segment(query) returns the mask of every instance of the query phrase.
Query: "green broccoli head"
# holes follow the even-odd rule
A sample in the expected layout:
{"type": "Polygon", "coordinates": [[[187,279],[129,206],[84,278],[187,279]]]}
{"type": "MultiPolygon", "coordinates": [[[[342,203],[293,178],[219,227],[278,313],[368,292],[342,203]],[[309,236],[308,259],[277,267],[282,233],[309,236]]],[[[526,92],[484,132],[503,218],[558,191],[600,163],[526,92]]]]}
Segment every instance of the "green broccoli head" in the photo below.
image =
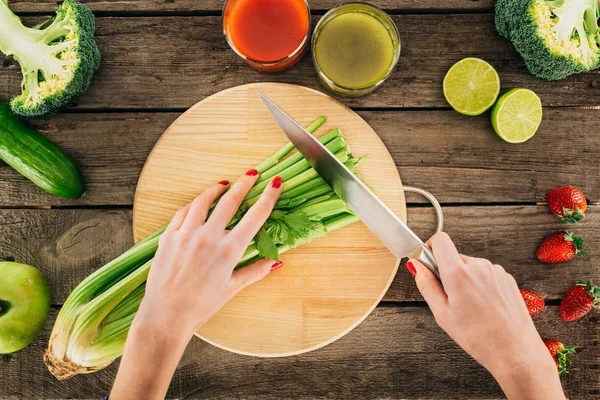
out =
{"type": "Polygon", "coordinates": [[[529,71],[538,77],[550,80],[557,80],[573,74],[591,70],[600,66],[600,30],[598,26],[598,19],[600,15],[598,0],[498,0],[496,4],[496,29],[501,35],[512,41],[517,51],[521,54],[529,71]]]}
{"type": "Polygon", "coordinates": [[[11,12],[5,0],[0,0],[0,51],[7,55],[12,55],[20,65],[23,76],[21,94],[11,99],[10,104],[13,112],[22,116],[42,118],[50,116],[86,91],[91,84],[94,73],[98,70],[100,63],[100,53],[95,42],[95,19],[91,11],[85,6],[73,0],[66,0],[57,8],[56,16],[33,28],[24,27],[19,18],[11,12]]]}

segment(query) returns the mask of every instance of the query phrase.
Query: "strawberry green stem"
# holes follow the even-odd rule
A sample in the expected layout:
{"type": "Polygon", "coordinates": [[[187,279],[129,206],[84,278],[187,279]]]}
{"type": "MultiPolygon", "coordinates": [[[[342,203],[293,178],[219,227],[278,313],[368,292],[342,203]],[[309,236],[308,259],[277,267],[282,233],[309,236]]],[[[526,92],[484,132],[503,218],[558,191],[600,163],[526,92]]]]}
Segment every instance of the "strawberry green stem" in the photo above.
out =
{"type": "Polygon", "coordinates": [[[593,303],[596,304],[600,301],[600,287],[596,286],[593,285],[591,281],[587,281],[586,283],[577,283],[577,286],[581,286],[586,287],[586,290],[589,295],[593,298],[593,303]]]}
{"type": "Polygon", "coordinates": [[[581,238],[575,236],[574,233],[568,231],[564,231],[566,235],[564,240],[568,242],[572,242],[575,248],[575,255],[578,256],[584,256],[588,254],[587,252],[580,249],[581,246],[583,246],[584,242],[581,238]]]}

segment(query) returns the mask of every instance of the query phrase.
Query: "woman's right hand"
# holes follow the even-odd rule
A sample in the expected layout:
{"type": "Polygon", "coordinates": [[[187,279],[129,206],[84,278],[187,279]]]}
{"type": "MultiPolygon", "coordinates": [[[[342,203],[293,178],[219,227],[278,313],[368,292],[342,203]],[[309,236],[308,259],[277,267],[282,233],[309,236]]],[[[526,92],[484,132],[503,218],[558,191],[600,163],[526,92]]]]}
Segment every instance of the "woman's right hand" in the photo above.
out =
{"type": "Polygon", "coordinates": [[[528,399],[565,400],[555,363],[539,335],[529,315],[515,279],[500,266],[483,259],[469,257],[459,254],[450,237],[444,233],[438,233],[428,241],[438,265],[443,287],[428,269],[417,260],[409,260],[407,267],[414,276],[419,290],[431,309],[437,323],[458,345],[494,375],[509,399],[528,399]]]}

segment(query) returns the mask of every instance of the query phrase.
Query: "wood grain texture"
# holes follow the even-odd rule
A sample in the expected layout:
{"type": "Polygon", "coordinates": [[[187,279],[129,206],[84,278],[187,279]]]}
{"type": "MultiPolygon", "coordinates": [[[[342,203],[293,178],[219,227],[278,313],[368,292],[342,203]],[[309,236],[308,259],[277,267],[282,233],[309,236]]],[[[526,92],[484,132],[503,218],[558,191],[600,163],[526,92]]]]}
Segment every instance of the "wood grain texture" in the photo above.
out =
{"type": "MultiPolygon", "coordinates": [[[[358,167],[361,177],[400,218],[407,220],[402,184],[393,160],[378,136],[363,119],[347,107],[322,93],[299,86],[277,83],[262,83],[239,86],[220,92],[198,103],[176,120],[161,137],[149,156],[140,177],[135,195],[133,227],[135,240],[139,241],[169,222],[177,210],[189,203],[203,190],[225,178],[232,182],[251,167],[259,164],[289,142],[258,97],[259,92],[270,98],[304,126],[310,125],[317,115],[326,115],[329,119],[320,129],[320,135],[334,128],[341,129],[355,156],[369,155],[369,162],[358,167]]],[[[230,302],[198,332],[199,336],[218,346],[241,354],[277,357],[298,354],[321,347],[342,336],[359,324],[374,308],[386,292],[397,271],[398,261],[376,237],[361,223],[355,223],[281,256],[287,268],[244,290],[230,302]]]]}
{"type": "MultiPolygon", "coordinates": [[[[379,135],[392,155],[404,182],[431,190],[443,203],[483,203],[544,202],[547,191],[559,185],[571,184],[580,187],[592,203],[600,199],[600,143],[594,133],[600,114],[600,110],[561,109],[545,109],[543,122],[537,135],[526,144],[512,145],[503,142],[495,134],[487,116],[467,117],[451,111],[362,111],[358,114],[367,121],[379,135]]],[[[67,200],[46,194],[6,165],[0,165],[0,206],[109,205],[131,205],[139,175],[148,155],[161,134],[178,117],[180,113],[134,113],[61,114],[48,121],[34,121],[33,125],[74,156],[83,171],[87,187],[86,195],[81,200],[67,200]]],[[[417,196],[407,196],[410,203],[425,203],[423,199],[417,196]]]]}
{"type": "Polygon", "coordinates": [[[62,304],[72,289],[95,270],[116,257],[132,246],[131,212],[126,210],[0,210],[0,259],[21,262],[38,267],[47,279],[50,287],[53,303],[62,304]]]}
{"type": "MultiPolygon", "coordinates": [[[[521,202],[545,202],[547,192],[557,186],[572,185],[580,187],[592,203],[600,196],[600,149],[595,150],[600,144],[594,133],[595,119],[600,117],[600,110],[555,109],[545,108],[542,123],[536,135],[526,143],[515,145],[505,143],[495,134],[488,116],[467,117],[451,111],[426,114],[422,113],[378,112],[360,113],[380,136],[395,160],[405,184],[424,187],[432,192],[444,203],[521,202]]],[[[408,202],[423,201],[417,197],[409,196],[408,202]]]]}
{"type": "MultiPolygon", "coordinates": [[[[282,399],[334,399],[365,398],[438,400],[447,399],[504,399],[497,385],[490,375],[449,339],[436,325],[428,309],[421,307],[404,308],[396,307],[379,307],[358,327],[343,338],[324,348],[298,356],[274,359],[264,359],[237,355],[221,350],[195,338],[188,347],[171,384],[168,398],[277,400],[282,399]]],[[[109,393],[119,362],[92,375],[81,375],[60,383],[50,375],[41,360],[56,313],[54,309],[40,337],[24,350],[0,359],[0,367],[3,376],[0,394],[2,398],[26,398],[98,399],[109,393]]],[[[560,320],[556,306],[550,306],[534,321],[542,337],[559,339],[578,348],[574,363],[562,380],[567,397],[579,400],[596,400],[600,395],[600,357],[597,340],[600,334],[599,314],[593,314],[577,322],[565,323],[560,320]]]]}
{"type": "Polygon", "coordinates": [[[179,114],[61,114],[48,121],[32,121],[31,125],[42,132],[53,141],[74,157],[83,173],[86,186],[86,192],[83,198],[75,200],[64,199],[49,194],[37,187],[4,163],[0,164],[0,206],[45,206],[68,205],[72,206],[93,205],[131,205],[139,174],[149,153],[160,135],[179,114]]]}
{"type": "MultiPolygon", "coordinates": [[[[456,241],[460,251],[466,254],[488,258],[502,265],[515,276],[521,287],[535,290],[548,299],[560,299],[572,283],[589,279],[600,283],[600,269],[597,264],[600,253],[600,231],[596,228],[600,220],[600,206],[591,206],[584,222],[576,227],[559,224],[544,206],[474,206],[470,207],[445,207],[446,230],[456,241]],[[539,263],[535,258],[536,248],[545,236],[557,230],[570,228],[586,241],[585,247],[590,253],[590,257],[579,258],[567,264],[550,266],[539,263]]],[[[120,254],[132,245],[131,210],[68,210],[0,210],[0,259],[11,259],[39,267],[50,282],[54,304],[61,304],[76,285],[95,270],[120,254]]],[[[407,271],[402,266],[383,301],[423,301],[407,271]]],[[[424,238],[432,234],[435,228],[433,210],[429,208],[408,208],[408,225],[424,238]]]]}
{"type": "MultiPolygon", "coordinates": [[[[94,12],[125,12],[129,13],[142,12],[146,13],[165,12],[221,12],[223,5],[223,0],[112,0],[84,0],[80,2],[88,5],[94,12]]],[[[492,10],[492,0],[372,0],[371,3],[387,10],[400,11],[446,11],[450,10],[454,12],[467,11],[477,11],[492,10]]],[[[56,0],[9,0],[10,7],[17,12],[52,12],[56,6],[56,0]]],[[[340,0],[310,0],[309,3],[312,10],[326,10],[340,4],[340,0]]]]}
{"type": "MultiPolygon", "coordinates": [[[[599,206],[593,204],[583,225],[559,225],[543,205],[518,206],[513,204],[543,202],[547,189],[569,183],[582,187],[592,203],[599,198],[600,141],[595,139],[600,101],[600,71],[580,75],[557,82],[545,82],[530,76],[511,44],[494,32],[491,0],[371,0],[375,4],[398,14],[393,17],[399,26],[403,48],[399,68],[374,95],[347,103],[356,108],[382,108],[388,111],[360,111],[388,147],[404,181],[431,190],[445,203],[470,205],[445,207],[447,229],[464,253],[490,258],[514,274],[520,284],[556,301],[574,281],[590,279],[600,283],[598,218],[599,206]],[[528,87],[539,93],[545,106],[543,126],[536,137],[524,145],[510,146],[495,138],[487,116],[467,118],[450,111],[397,111],[401,108],[448,108],[441,91],[442,76],[454,62],[469,55],[485,58],[499,70],[503,88],[528,87]],[[563,265],[545,266],[534,260],[535,249],[545,235],[568,226],[585,239],[590,256],[563,265]],[[561,106],[585,106],[591,109],[547,108],[561,106]]],[[[78,159],[89,187],[86,196],[77,202],[49,196],[4,165],[0,165],[0,208],[69,206],[65,209],[0,209],[0,259],[13,259],[39,266],[50,282],[54,303],[59,305],[82,279],[132,245],[131,206],[138,177],[145,160],[160,135],[181,112],[203,98],[223,89],[249,82],[274,81],[300,84],[321,90],[308,54],[297,67],[281,75],[260,74],[248,68],[228,47],[220,33],[221,0],[84,0],[98,14],[98,42],[103,54],[103,67],[90,91],[71,106],[72,113],[33,123],[78,159]],[[160,110],[172,112],[121,112],[128,109],[160,110]],[[115,113],[85,113],[85,109],[119,111],[115,113]]],[[[495,382],[436,327],[427,309],[411,302],[422,300],[412,279],[402,266],[381,305],[357,329],[329,346],[301,356],[267,360],[231,354],[196,339],[192,342],[173,381],[169,398],[250,399],[503,399],[495,382]]],[[[40,361],[56,314],[55,308],[40,338],[22,352],[0,357],[0,399],[32,398],[99,399],[108,393],[118,364],[95,374],[57,383],[40,361]]],[[[562,379],[569,399],[600,399],[600,318],[597,310],[579,322],[561,323],[555,306],[550,306],[535,321],[543,337],[560,339],[577,347],[576,363],[562,379]]],[[[17,64],[0,56],[0,100],[17,94],[21,76],[17,64]]],[[[431,208],[409,207],[409,225],[424,238],[434,230],[431,208]]],[[[8,0],[18,13],[51,13],[57,4],[54,0],[8,0]]],[[[336,0],[309,0],[317,14],[340,3],[336,0]]],[[[25,17],[26,24],[39,21],[42,16],[25,17]]],[[[423,201],[411,196],[409,202],[423,201]]]]}
{"type": "MultiPolygon", "coordinates": [[[[294,83],[322,90],[308,53],[296,67],[283,74],[264,74],[250,69],[228,46],[222,35],[221,18],[216,16],[206,17],[192,16],[188,17],[116,18],[97,18],[98,44],[103,56],[102,66],[93,84],[85,95],[77,100],[73,107],[81,109],[186,109],[206,96],[227,88],[247,83],[270,81],[294,83]]],[[[398,15],[393,17],[399,29],[402,42],[402,54],[397,68],[387,81],[373,95],[345,102],[351,107],[448,107],[441,90],[444,75],[455,62],[467,56],[480,57],[490,62],[499,72],[504,90],[515,87],[527,87],[538,93],[546,106],[600,105],[600,70],[567,78],[557,82],[547,82],[531,76],[510,42],[496,34],[492,14],[473,14],[465,15],[449,14],[442,17],[438,15],[398,15]]],[[[3,97],[18,93],[21,80],[19,66],[10,60],[0,65],[0,92],[3,97]]],[[[27,19],[32,23],[40,18],[27,19]]]]}

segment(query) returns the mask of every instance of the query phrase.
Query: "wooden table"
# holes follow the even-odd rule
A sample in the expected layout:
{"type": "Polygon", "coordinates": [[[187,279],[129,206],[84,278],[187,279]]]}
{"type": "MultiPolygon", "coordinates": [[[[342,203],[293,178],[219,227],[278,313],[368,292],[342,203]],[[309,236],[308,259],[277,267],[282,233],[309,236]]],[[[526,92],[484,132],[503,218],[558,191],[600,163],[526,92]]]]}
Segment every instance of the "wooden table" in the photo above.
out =
{"type": "MultiPolygon", "coordinates": [[[[513,273],[522,287],[533,289],[545,296],[549,307],[535,321],[543,338],[557,338],[578,348],[575,363],[562,381],[570,399],[600,399],[600,313],[594,312],[577,322],[563,323],[556,310],[563,293],[576,281],[591,279],[599,283],[600,206],[595,204],[600,195],[600,70],[554,82],[542,81],[530,76],[511,44],[495,33],[491,0],[371,0],[390,11],[399,28],[403,47],[399,66],[387,83],[371,96],[347,102],[373,126],[391,151],[405,183],[430,189],[443,202],[449,234],[453,236],[462,252],[492,259],[513,273]],[[498,69],[504,88],[527,87],[537,91],[545,105],[544,120],[537,136],[523,145],[510,145],[501,141],[492,130],[488,115],[466,118],[449,109],[440,89],[444,74],[455,61],[468,56],[483,57],[498,69]],[[590,256],[564,265],[547,266],[535,261],[535,249],[546,234],[566,228],[550,215],[544,202],[547,190],[566,183],[582,188],[592,204],[584,223],[570,228],[585,239],[590,256]]],[[[284,75],[264,75],[249,69],[228,47],[221,33],[221,0],[91,0],[86,2],[97,14],[98,43],[103,56],[102,68],[89,92],[61,114],[32,124],[70,152],[82,166],[88,189],[85,198],[74,201],[49,196],[4,165],[0,167],[0,257],[38,266],[49,280],[55,303],[43,334],[25,350],[0,358],[0,398],[46,398],[97,399],[109,392],[119,363],[95,374],[80,376],[58,383],[42,365],[42,356],[54,318],[70,290],[90,273],[132,245],[131,212],[135,186],[146,157],[161,133],[181,112],[199,100],[222,89],[249,82],[278,81],[320,88],[309,55],[284,75]]],[[[436,325],[407,271],[402,268],[382,303],[364,323],[342,339],[322,349],[301,356],[269,360],[234,355],[193,339],[173,380],[169,395],[176,398],[245,399],[325,398],[344,399],[498,399],[504,397],[491,376],[457,347],[436,325]]],[[[409,224],[424,237],[433,231],[433,210],[418,197],[409,197],[409,224]]],[[[56,0],[9,0],[10,6],[33,23],[54,10],[56,0]]],[[[17,92],[21,79],[18,65],[4,58],[0,68],[0,97],[7,98],[17,92]]],[[[339,0],[311,0],[315,21],[339,0]]]]}

